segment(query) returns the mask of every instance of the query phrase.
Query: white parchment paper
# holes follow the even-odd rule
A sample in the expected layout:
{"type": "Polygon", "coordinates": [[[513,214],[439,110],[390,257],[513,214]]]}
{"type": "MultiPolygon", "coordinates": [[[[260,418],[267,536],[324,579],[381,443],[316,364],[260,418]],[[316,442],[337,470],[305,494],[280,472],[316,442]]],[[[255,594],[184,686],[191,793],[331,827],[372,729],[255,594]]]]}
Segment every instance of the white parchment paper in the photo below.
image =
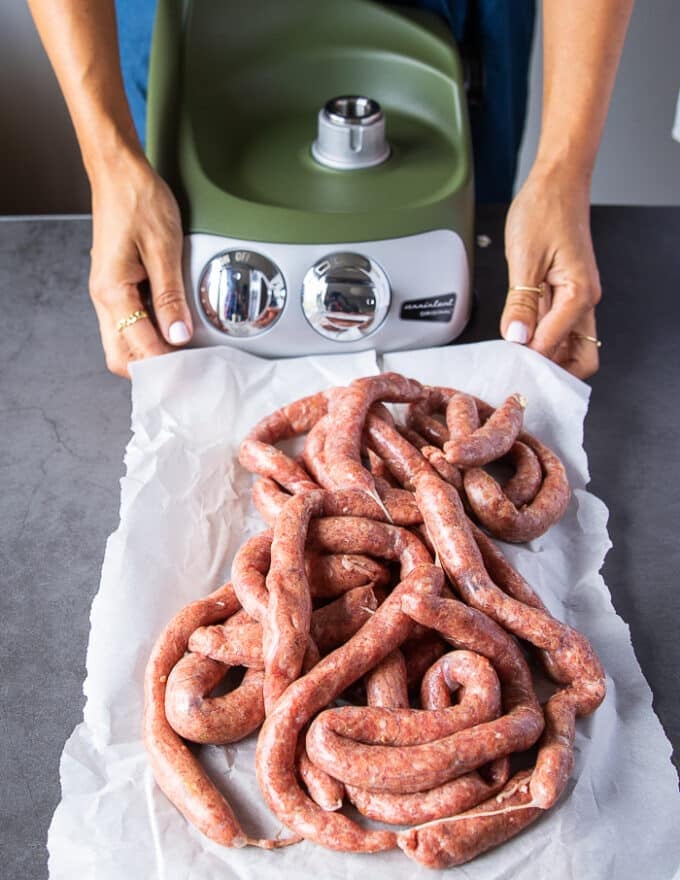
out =
{"type": "MultiPolygon", "coordinates": [[[[429,383],[459,386],[496,404],[513,391],[528,397],[527,427],[563,456],[574,493],[564,520],[530,545],[503,548],[557,617],[582,630],[592,641],[608,673],[608,695],[594,716],[577,722],[576,766],[567,794],[553,810],[517,838],[465,866],[444,872],[427,871],[397,852],[369,856],[333,853],[306,842],[277,852],[220,849],[190,827],[154,785],[140,740],[143,670],[153,642],[168,620],[186,603],[213,590],[228,577],[232,557],[246,536],[262,528],[248,503],[249,478],[235,462],[239,441],[258,418],[293,399],[380,370],[374,354],[266,361],[226,349],[181,352],[135,365],[133,376],[133,436],[126,453],[127,474],[122,481],[120,526],[108,541],[99,591],[92,606],[84,719],[66,743],[60,765],[62,795],[47,836],[51,879],[148,880],[219,880],[293,876],[307,880],[367,876],[397,880],[445,875],[478,880],[538,880],[542,878],[604,880],[646,877],[663,880],[680,876],[680,799],[668,741],[651,707],[651,693],[635,660],[627,625],[616,615],[599,571],[609,545],[604,504],[584,490],[589,476],[581,439],[589,388],[530,351],[501,341],[387,355],[380,365],[429,383]]],[[[280,829],[258,795],[253,766],[254,738],[238,746],[204,748],[201,752],[249,832],[263,837],[280,829]]]]}

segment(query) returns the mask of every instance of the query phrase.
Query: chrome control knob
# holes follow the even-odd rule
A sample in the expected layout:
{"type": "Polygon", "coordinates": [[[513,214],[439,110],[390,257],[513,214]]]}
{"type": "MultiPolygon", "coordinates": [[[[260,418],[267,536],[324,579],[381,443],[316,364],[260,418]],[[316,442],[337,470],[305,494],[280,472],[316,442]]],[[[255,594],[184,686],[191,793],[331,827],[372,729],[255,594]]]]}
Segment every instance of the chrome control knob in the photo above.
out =
{"type": "Polygon", "coordinates": [[[327,256],[317,262],[304,276],[302,288],[302,305],[305,316],[310,324],[320,335],[338,342],[351,342],[359,340],[374,332],[384,320],[390,305],[390,286],[386,274],[378,264],[359,254],[348,252],[339,252],[327,256]]]}
{"type": "Polygon", "coordinates": [[[212,326],[229,336],[238,337],[251,337],[262,333],[274,324],[282,312],[286,298],[286,289],[283,277],[277,266],[263,255],[250,251],[234,250],[219,254],[210,260],[205,267],[199,280],[199,299],[203,312],[212,326]]]}

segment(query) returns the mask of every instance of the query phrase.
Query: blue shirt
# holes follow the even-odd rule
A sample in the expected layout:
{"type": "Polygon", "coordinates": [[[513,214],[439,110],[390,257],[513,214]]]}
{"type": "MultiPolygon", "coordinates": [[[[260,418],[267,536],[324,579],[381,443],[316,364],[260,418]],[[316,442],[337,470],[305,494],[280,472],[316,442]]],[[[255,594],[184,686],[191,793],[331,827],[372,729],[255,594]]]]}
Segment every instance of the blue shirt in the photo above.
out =
{"type": "MultiPolygon", "coordinates": [[[[475,15],[485,79],[482,103],[469,107],[474,154],[476,197],[478,202],[508,202],[511,198],[526,114],[528,90],[528,75],[535,16],[535,0],[394,0],[394,2],[429,9],[444,17],[458,42],[462,42],[470,16],[475,15]]],[[[147,79],[151,39],[155,9],[155,0],[116,0],[120,51],[124,82],[133,117],[142,143],[145,139],[147,79]]]]}

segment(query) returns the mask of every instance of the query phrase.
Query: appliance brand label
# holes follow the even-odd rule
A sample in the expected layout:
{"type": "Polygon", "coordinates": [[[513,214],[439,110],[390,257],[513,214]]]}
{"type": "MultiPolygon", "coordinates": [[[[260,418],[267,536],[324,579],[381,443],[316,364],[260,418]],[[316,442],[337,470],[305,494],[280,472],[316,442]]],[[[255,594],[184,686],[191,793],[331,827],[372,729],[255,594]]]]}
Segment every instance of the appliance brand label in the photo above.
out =
{"type": "Polygon", "coordinates": [[[452,319],[457,297],[456,292],[422,299],[406,301],[402,303],[400,313],[400,320],[448,322],[452,319]]]}

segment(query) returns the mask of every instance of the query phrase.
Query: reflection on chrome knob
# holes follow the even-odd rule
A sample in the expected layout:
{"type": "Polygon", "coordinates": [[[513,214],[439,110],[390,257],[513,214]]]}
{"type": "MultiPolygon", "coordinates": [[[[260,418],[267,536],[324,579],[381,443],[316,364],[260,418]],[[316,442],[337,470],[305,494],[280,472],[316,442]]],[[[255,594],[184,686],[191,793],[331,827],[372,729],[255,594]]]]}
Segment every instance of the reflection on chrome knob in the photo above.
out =
{"type": "Polygon", "coordinates": [[[210,260],[203,270],[199,282],[199,298],[205,316],[214,327],[227,335],[239,337],[251,337],[262,333],[275,323],[282,311],[286,296],[285,282],[277,266],[262,255],[251,251],[233,250],[218,255],[210,260]]]}
{"type": "Polygon", "coordinates": [[[311,326],[321,335],[339,342],[350,342],[359,340],[374,332],[381,324],[388,310],[390,301],[390,287],[387,277],[381,267],[369,259],[356,253],[344,252],[329,255],[320,260],[308,271],[303,280],[302,303],[304,313],[311,326]]]}

